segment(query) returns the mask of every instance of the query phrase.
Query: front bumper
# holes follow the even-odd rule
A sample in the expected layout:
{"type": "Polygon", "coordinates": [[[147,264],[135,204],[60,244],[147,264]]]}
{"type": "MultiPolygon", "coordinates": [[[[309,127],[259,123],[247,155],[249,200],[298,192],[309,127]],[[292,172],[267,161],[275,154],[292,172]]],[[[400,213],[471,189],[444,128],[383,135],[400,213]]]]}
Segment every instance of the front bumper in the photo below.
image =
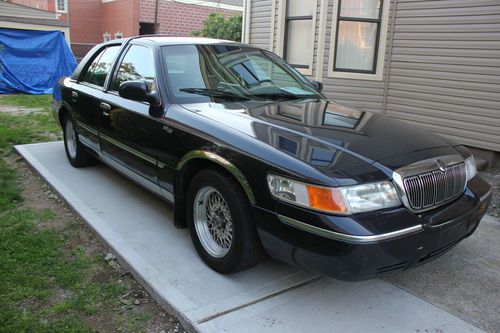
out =
{"type": "Polygon", "coordinates": [[[355,215],[348,217],[330,216],[312,212],[288,205],[279,203],[274,213],[254,206],[254,215],[262,243],[268,254],[273,258],[290,263],[310,271],[347,281],[365,280],[391,272],[401,271],[435,258],[444,253],[463,239],[471,235],[475,230],[486,211],[491,199],[491,187],[479,175],[470,181],[463,196],[451,203],[428,212],[416,215],[403,208],[355,215]],[[294,221],[305,225],[297,225],[294,221]]]}

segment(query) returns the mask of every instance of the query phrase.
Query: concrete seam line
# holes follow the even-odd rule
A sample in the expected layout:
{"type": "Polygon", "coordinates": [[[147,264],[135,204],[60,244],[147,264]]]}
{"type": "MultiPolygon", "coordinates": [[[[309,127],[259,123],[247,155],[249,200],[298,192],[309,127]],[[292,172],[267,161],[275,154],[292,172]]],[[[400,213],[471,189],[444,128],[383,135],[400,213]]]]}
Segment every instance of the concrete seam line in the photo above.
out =
{"type": "Polygon", "coordinates": [[[319,280],[323,277],[319,276],[315,276],[310,279],[293,286],[283,289],[268,295],[262,297],[250,302],[241,305],[221,312],[196,321],[197,324],[201,324],[210,321],[214,319],[239,310],[247,307],[261,302],[290,291],[297,289],[314,282],[319,280]]]}

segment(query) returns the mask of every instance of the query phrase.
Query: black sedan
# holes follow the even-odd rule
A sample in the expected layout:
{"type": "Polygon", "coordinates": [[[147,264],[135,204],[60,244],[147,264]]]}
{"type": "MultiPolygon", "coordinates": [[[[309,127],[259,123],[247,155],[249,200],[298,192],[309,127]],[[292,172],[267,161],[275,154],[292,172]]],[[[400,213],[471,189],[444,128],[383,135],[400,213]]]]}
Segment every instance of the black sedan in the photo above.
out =
{"type": "Polygon", "coordinates": [[[56,116],[63,129],[67,157],[74,167],[83,167],[100,160],[175,206],[175,226],[188,227],[196,250],[207,265],[220,273],[231,273],[254,266],[264,254],[315,272],[345,280],[361,280],[405,269],[425,262],[443,253],[474,232],[490,201],[491,188],[477,173],[474,158],[466,148],[409,124],[377,114],[354,110],[329,101],[321,92],[321,84],[307,79],[273,53],[244,44],[198,38],[181,38],[150,36],[108,42],[95,47],[79,65],[72,77],[60,79],[59,92],[62,97],[55,105],[56,116]]]}

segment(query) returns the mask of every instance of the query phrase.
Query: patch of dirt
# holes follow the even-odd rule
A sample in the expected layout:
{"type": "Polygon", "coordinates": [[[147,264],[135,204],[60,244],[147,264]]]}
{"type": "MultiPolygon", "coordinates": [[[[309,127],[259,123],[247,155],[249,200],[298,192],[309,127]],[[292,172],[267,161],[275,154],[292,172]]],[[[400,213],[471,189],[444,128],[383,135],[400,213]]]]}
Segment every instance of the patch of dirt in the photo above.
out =
{"type": "Polygon", "coordinates": [[[480,173],[490,184],[492,186],[493,192],[492,200],[489,208],[487,214],[500,219],[500,168],[495,168],[488,170],[480,172],[480,173]]]}
{"type": "Polygon", "coordinates": [[[43,112],[45,110],[42,108],[28,108],[19,106],[1,105],[0,106],[0,113],[3,113],[13,115],[23,115],[35,113],[39,112],[43,112]]]}
{"type": "MultiPolygon", "coordinates": [[[[31,170],[21,157],[13,156],[5,159],[6,163],[16,170],[20,176],[18,182],[23,191],[24,200],[19,208],[44,209],[50,209],[57,216],[49,222],[40,223],[39,228],[48,228],[62,231],[70,227],[78,233],[78,237],[70,237],[65,247],[73,249],[77,247],[81,248],[87,256],[102,258],[105,264],[102,268],[95,272],[91,278],[93,282],[103,283],[115,280],[118,283],[126,287],[126,291],[120,298],[122,304],[119,310],[121,314],[126,313],[131,316],[135,314],[140,315],[147,315],[150,319],[139,325],[140,331],[155,333],[164,333],[173,332],[177,333],[186,332],[176,317],[168,313],[155,302],[152,298],[124,267],[120,265],[114,256],[110,254],[110,250],[100,240],[72,211],[58,195],[52,191],[48,184],[31,170]]],[[[90,316],[79,314],[80,319],[97,331],[102,332],[129,331],[125,322],[123,327],[119,327],[116,310],[109,309],[90,316]]],[[[72,292],[67,290],[59,289],[55,293],[54,302],[70,297],[72,292]]],[[[37,304],[29,304],[33,308],[38,308],[37,304]]]]}

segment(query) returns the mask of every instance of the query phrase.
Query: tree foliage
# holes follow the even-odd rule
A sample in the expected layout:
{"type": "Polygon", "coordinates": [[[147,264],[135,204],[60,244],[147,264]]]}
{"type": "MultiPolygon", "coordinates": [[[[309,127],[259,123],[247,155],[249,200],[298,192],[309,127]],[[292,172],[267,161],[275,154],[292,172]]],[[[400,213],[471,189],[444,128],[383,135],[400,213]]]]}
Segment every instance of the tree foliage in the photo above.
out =
{"type": "Polygon", "coordinates": [[[203,26],[201,30],[192,32],[192,35],[197,36],[201,36],[219,39],[231,40],[236,41],[241,41],[242,27],[242,16],[240,15],[228,17],[227,18],[221,13],[214,13],[209,14],[208,18],[203,22],[203,26]]]}

